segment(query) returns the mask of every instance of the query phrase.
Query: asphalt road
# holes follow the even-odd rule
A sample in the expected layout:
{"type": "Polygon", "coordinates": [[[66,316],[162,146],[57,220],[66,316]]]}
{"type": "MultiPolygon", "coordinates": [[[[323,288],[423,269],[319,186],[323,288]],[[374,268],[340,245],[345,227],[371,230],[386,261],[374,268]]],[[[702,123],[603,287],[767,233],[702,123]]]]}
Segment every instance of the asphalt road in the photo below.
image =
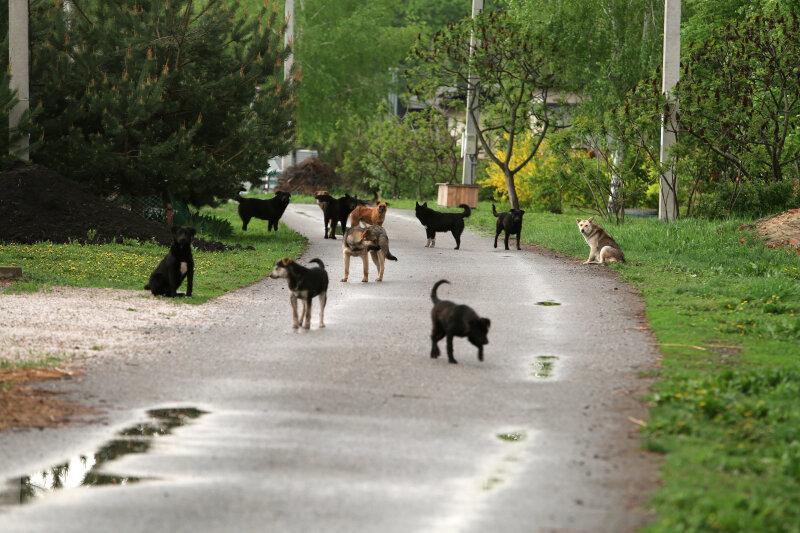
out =
{"type": "Polygon", "coordinates": [[[186,329],[160,351],[135,360],[103,360],[90,364],[83,378],[58,386],[72,398],[104,410],[95,422],[63,428],[0,434],[0,481],[7,480],[0,510],[0,531],[126,531],[217,532],[221,531],[428,532],[616,532],[633,530],[649,519],[642,506],[655,483],[656,459],[638,450],[637,424],[647,411],[638,400],[650,383],[639,373],[655,366],[658,356],[641,318],[643,307],[637,295],[604,268],[527,251],[493,249],[491,237],[466,232],[458,251],[450,234],[439,234],[436,248],[425,248],[425,232],[411,212],[390,210],[385,224],[397,262],[388,262],[383,283],[360,283],[360,260],[351,264],[350,283],[339,283],[342,274],[341,241],[322,240],[321,212],[316,205],[291,205],[282,220],[311,239],[305,260],[321,257],[331,278],[325,329],[318,329],[316,301],[310,331],[292,331],[286,281],[267,279],[224,296],[227,306],[204,305],[220,315],[217,327],[186,329]],[[493,321],[483,364],[477,361],[475,348],[462,338],[455,341],[456,366],[430,358],[430,288],[441,277],[451,281],[439,289],[439,297],[468,304],[493,321]],[[72,459],[64,484],[73,484],[113,442],[127,450],[91,471],[124,483],[54,490],[20,505],[20,477],[72,459]],[[154,419],[146,412],[161,408],[193,409],[187,423],[163,435],[126,440],[117,433],[154,419]]]}

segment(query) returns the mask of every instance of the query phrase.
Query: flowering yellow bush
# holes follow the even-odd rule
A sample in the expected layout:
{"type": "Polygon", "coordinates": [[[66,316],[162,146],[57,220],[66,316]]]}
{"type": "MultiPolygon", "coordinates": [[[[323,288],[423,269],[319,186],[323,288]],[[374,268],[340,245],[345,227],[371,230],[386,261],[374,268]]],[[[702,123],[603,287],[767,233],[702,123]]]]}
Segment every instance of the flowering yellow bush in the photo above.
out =
{"type": "MultiPolygon", "coordinates": [[[[552,151],[548,142],[544,140],[532,160],[515,175],[516,190],[520,205],[541,208],[560,213],[562,202],[566,196],[575,196],[580,194],[570,182],[575,178],[571,167],[573,162],[583,163],[584,155],[564,154],[568,159],[576,158],[582,161],[567,161],[552,151]]],[[[505,176],[499,167],[492,165],[488,170],[484,179],[477,181],[480,186],[494,189],[496,197],[504,200],[508,198],[505,176]]],[[[533,136],[529,133],[517,137],[510,165],[513,168],[521,163],[533,147],[533,136]]],[[[506,152],[498,149],[498,156],[501,160],[506,156],[506,152]]]]}

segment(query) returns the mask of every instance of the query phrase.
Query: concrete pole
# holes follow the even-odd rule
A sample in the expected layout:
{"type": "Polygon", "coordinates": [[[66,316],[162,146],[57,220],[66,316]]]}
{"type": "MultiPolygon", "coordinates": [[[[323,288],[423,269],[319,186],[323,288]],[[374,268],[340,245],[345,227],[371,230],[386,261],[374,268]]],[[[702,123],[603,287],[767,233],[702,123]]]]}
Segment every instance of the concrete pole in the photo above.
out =
{"type": "MultiPolygon", "coordinates": [[[[9,57],[11,76],[10,87],[17,92],[18,102],[11,111],[9,115],[9,125],[10,135],[17,134],[22,115],[29,109],[29,38],[28,31],[29,11],[28,0],[9,0],[9,57]]],[[[29,161],[29,139],[27,135],[9,147],[10,153],[15,154],[23,161],[29,161]]]]}
{"type": "MultiPolygon", "coordinates": [[[[284,37],[284,45],[289,46],[290,42],[293,47],[294,39],[294,0],[285,0],[285,16],[288,22],[284,37]]],[[[291,70],[294,62],[294,51],[291,52],[293,53],[289,55],[284,63],[284,78],[285,80],[289,78],[291,74],[291,70]]]]}
{"type": "MultiPolygon", "coordinates": [[[[462,184],[473,185],[475,182],[475,175],[478,158],[477,159],[478,148],[477,134],[479,114],[479,108],[478,95],[468,89],[466,109],[466,128],[462,138],[462,155],[463,159],[462,170],[462,184]],[[472,114],[469,110],[473,110],[472,114]]],[[[472,18],[474,19],[476,15],[483,11],[484,4],[484,0],[472,0],[472,18]]],[[[469,75],[469,86],[472,87],[478,82],[477,77],[469,75]]],[[[476,39],[473,31],[470,41],[470,46],[471,50],[475,48],[476,39]]]]}
{"type": "MultiPolygon", "coordinates": [[[[669,120],[674,124],[678,106],[678,102],[673,100],[672,91],[679,79],[680,71],[680,38],[681,0],[665,0],[665,10],[663,48],[662,93],[666,95],[670,110],[669,120]]],[[[678,176],[674,174],[671,167],[660,177],[659,198],[659,219],[663,221],[677,220],[678,216],[677,192],[678,176]]],[[[670,167],[672,162],[668,152],[670,147],[676,140],[676,133],[669,130],[668,125],[662,117],[660,161],[663,166],[670,167]]]]}
{"type": "MultiPolygon", "coordinates": [[[[284,46],[294,45],[294,26],[295,14],[294,12],[295,0],[285,0],[285,7],[284,11],[287,22],[287,26],[284,35],[284,46]]],[[[285,171],[288,167],[295,165],[295,152],[293,148],[290,153],[281,157],[281,172],[285,171]]],[[[286,59],[284,63],[284,81],[290,78],[294,60],[294,47],[291,54],[286,59]]]]}

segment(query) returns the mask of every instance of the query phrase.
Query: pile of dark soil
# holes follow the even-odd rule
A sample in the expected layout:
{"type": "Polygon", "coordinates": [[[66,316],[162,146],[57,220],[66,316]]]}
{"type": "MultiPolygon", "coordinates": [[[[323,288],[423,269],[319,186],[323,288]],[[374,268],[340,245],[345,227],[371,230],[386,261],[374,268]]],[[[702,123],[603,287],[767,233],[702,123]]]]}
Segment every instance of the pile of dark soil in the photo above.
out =
{"type": "MultiPolygon", "coordinates": [[[[120,242],[125,238],[146,241],[153,240],[168,247],[172,241],[171,229],[163,224],[148,220],[133,212],[111,203],[95,195],[76,183],[43,166],[19,163],[0,174],[0,242],[10,242],[28,244],[43,241],[49,241],[54,243],[79,242],[103,243],[120,242]]],[[[235,248],[218,242],[195,239],[194,246],[202,251],[223,251],[235,248]]]]}
{"type": "Polygon", "coordinates": [[[319,190],[329,190],[334,187],[340,185],[341,181],[338,175],[328,166],[317,158],[308,158],[295,165],[287,167],[282,174],[278,182],[278,189],[293,192],[297,191],[306,194],[313,194],[319,190]]]}

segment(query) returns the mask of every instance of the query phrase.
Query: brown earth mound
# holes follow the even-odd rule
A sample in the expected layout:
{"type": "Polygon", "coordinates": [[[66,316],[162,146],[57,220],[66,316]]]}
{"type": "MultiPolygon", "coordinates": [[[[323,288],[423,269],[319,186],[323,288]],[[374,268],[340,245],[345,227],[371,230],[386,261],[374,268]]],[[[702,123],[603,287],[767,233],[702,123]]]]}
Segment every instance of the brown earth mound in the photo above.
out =
{"type": "MultiPolygon", "coordinates": [[[[168,247],[172,241],[171,231],[166,225],[145,219],[137,214],[105,200],[84,189],[81,185],[43,166],[19,163],[0,174],[0,242],[10,242],[27,244],[43,241],[57,243],[76,242],[109,243],[127,238],[145,241],[153,240],[168,247]]],[[[234,248],[218,242],[197,239],[193,242],[196,248],[206,251],[220,251],[234,248]]]]}
{"type": "Polygon", "coordinates": [[[773,215],[757,220],[753,226],[757,235],[765,239],[766,245],[770,247],[783,246],[788,246],[797,249],[800,253],[800,209],[792,209],[785,212],[773,215]]]}
{"type": "Polygon", "coordinates": [[[313,194],[318,190],[328,190],[340,184],[340,180],[337,174],[323,162],[316,158],[308,158],[295,165],[289,166],[282,174],[278,184],[278,189],[292,192],[297,191],[306,194],[313,194]]]}

